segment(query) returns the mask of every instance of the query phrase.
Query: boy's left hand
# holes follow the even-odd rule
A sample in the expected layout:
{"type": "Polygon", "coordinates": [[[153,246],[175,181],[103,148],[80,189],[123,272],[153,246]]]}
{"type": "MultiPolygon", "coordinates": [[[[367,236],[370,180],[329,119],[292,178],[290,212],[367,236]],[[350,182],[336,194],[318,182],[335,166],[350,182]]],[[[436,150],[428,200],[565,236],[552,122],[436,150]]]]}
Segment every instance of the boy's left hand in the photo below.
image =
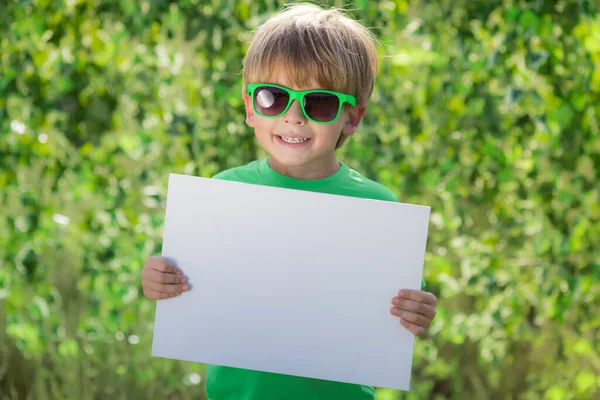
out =
{"type": "Polygon", "coordinates": [[[421,336],[425,334],[436,314],[436,309],[437,299],[432,293],[415,290],[403,289],[399,291],[397,296],[392,299],[393,306],[390,311],[392,315],[399,317],[401,324],[412,332],[416,336],[421,336]]]}

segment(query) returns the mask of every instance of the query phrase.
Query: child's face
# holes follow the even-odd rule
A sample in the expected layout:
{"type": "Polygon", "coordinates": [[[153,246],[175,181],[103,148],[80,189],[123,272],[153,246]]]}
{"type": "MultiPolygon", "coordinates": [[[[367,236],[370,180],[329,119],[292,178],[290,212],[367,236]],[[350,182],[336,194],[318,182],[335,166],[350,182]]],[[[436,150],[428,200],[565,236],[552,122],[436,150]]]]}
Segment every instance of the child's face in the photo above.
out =
{"type": "MultiPolygon", "coordinates": [[[[339,117],[335,122],[328,124],[321,124],[310,121],[304,115],[298,102],[294,100],[287,112],[278,118],[266,118],[254,113],[252,106],[252,101],[249,96],[245,96],[246,112],[246,123],[255,130],[255,134],[260,144],[270,154],[270,164],[273,169],[285,175],[300,179],[319,179],[332,175],[340,168],[335,156],[336,145],[355,132],[366,110],[366,107],[351,107],[345,104],[339,117]],[[308,139],[299,143],[294,138],[308,139]]],[[[290,86],[284,73],[280,71],[271,82],[255,82],[259,83],[270,83],[296,90],[325,89],[312,82],[307,82],[305,86],[299,87],[290,86]]]]}

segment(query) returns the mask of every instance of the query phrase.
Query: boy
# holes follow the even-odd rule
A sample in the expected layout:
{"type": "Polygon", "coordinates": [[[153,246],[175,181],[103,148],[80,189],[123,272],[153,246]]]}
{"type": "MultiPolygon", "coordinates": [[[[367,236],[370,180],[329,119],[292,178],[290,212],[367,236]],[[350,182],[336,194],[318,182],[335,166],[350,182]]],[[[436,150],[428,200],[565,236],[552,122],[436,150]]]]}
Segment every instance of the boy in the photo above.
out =
{"type": "MultiPolygon", "coordinates": [[[[395,195],[383,186],[364,177],[336,160],[335,152],[350,135],[354,134],[365,113],[378,68],[377,54],[371,33],[358,23],[346,17],[336,10],[325,10],[313,5],[293,5],[270,19],[257,30],[244,61],[243,88],[246,110],[246,123],[254,129],[256,138],[270,156],[266,159],[221,172],[214,178],[234,181],[390,201],[398,201],[395,195]]],[[[263,399],[375,399],[372,387],[209,365],[207,369],[207,394],[210,399],[263,399]]],[[[424,335],[436,313],[436,299],[433,294],[421,291],[401,290],[392,299],[391,314],[400,318],[400,323],[415,335],[424,335]]],[[[158,257],[150,257],[141,273],[145,297],[156,300],[177,296],[190,289],[180,270],[158,257]]]]}

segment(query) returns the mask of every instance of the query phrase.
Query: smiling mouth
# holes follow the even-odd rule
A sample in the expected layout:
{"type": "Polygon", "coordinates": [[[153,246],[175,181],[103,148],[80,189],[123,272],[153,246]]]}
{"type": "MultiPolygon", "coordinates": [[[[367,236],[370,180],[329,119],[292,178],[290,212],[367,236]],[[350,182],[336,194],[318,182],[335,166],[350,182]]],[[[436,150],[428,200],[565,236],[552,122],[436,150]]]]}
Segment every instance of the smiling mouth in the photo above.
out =
{"type": "Polygon", "coordinates": [[[306,138],[292,138],[278,135],[279,138],[283,141],[287,143],[301,143],[306,141],[310,139],[306,138]]]}

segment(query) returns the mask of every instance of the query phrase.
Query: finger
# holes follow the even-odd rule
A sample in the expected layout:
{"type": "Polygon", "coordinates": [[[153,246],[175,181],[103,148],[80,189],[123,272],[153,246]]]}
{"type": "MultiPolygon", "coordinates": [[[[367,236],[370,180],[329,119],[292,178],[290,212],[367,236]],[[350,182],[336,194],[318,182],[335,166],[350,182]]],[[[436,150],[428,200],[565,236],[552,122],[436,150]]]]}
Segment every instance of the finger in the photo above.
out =
{"type": "Polygon", "coordinates": [[[163,273],[156,270],[151,269],[146,272],[145,276],[149,282],[150,281],[159,283],[176,284],[180,284],[187,283],[187,279],[186,276],[169,273],[163,273]]]}
{"type": "Polygon", "coordinates": [[[178,293],[185,292],[189,290],[189,284],[166,284],[149,281],[144,283],[144,289],[147,290],[165,293],[178,293]]]}
{"type": "Polygon", "coordinates": [[[168,298],[172,298],[180,295],[182,293],[169,293],[159,292],[150,290],[146,290],[145,289],[144,294],[147,298],[154,300],[160,300],[168,298]]]}
{"type": "Polygon", "coordinates": [[[426,316],[432,319],[435,317],[436,312],[435,308],[430,305],[412,300],[396,297],[392,299],[392,304],[399,308],[418,313],[426,316]]]}
{"type": "Polygon", "coordinates": [[[171,264],[165,259],[161,257],[150,257],[147,264],[150,268],[158,271],[163,273],[182,274],[181,270],[171,264]]]}
{"type": "Polygon", "coordinates": [[[412,323],[406,320],[402,319],[401,318],[400,323],[412,333],[416,336],[423,336],[426,332],[426,330],[421,326],[412,323]]]}
{"type": "Polygon", "coordinates": [[[431,323],[431,319],[420,314],[405,310],[394,307],[389,311],[394,315],[414,324],[418,325],[424,328],[428,328],[431,323]]]}
{"type": "Polygon", "coordinates": [[[403,289],[398,292],[399,297],[431,305],[436,305],[437,299],[432,293],[423,291],[406,289],[403,289]]]}

